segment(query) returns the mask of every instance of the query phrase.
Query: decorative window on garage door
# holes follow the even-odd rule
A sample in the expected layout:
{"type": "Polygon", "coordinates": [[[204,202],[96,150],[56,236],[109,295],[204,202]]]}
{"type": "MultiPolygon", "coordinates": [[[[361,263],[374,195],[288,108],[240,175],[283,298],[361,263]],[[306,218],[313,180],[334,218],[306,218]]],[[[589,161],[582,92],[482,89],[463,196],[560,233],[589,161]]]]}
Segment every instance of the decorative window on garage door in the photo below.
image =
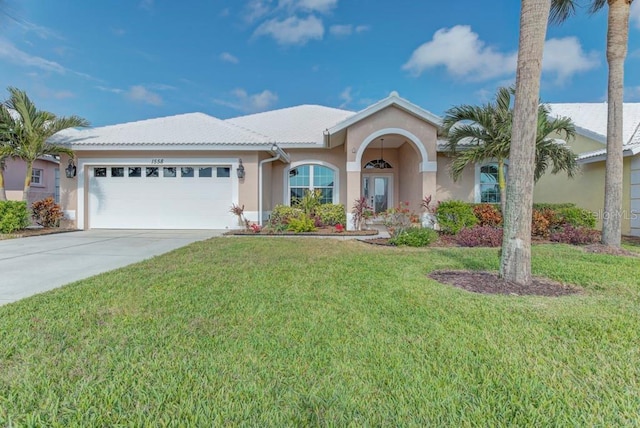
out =
{"type": "Polygon", "coordinates": [[[148,166],[144,167],[138,166],[125,166],[103,167],[93,167],[93,177],[100,178],[147,178],[151,179],[164,178],[201,178],[205,179],[218,178],[222,179],[231,177],[231,166],[199,166],[195,167],[187,166],[174,166],[154,167],[148,166]]]}

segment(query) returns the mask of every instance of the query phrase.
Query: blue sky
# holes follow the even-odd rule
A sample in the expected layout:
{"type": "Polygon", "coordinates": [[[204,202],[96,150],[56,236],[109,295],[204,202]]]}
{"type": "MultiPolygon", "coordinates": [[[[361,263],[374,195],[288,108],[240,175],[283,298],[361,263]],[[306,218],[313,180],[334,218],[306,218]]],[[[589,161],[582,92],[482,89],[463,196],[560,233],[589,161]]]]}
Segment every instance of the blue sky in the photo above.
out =
{"type": "MultiPolygon", "coordinates": [[[[194,0],[181,2],[166,0],[117,0],[107,1],[65,0],[5,0],[0,18],[0,82],[26,90],[39,107],[61,115],[78,114],[98,126],[197,111],[224,118],[301,104],[317,104],[357,111],[397,90],[403,97],[440,116],[452,105],[481,103],[490,99],[498,86],[513,83],[518,39],[519,2],[514,0],[435,2],[408,0],[384,1],[358,0],[194,0]]],[[[606,97],[606,9],[591,17],[584,11],[563,25],[548,28],[541,97],[545,102],[603,102],[606,97]]],[[[633,3],[625,84],[627,101],[640,101],[640,0],[633,3]]]]}

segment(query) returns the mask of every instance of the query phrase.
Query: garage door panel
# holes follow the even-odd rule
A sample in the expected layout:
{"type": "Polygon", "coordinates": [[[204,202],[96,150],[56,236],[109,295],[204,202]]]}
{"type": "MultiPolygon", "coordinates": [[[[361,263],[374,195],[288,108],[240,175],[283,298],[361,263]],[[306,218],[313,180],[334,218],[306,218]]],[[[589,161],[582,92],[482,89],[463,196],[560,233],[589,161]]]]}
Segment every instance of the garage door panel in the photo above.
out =
{"type": "MultiPolygon", "coordinates": [[[[89,227],[95,228],[207,229],[224,228],[233,223],[234,217],[229,211],[232,199],[232,179],[228,177],[215,177],[217,167],[213,165],[213,177],[197,177],[199,166],[195,166],[196,177],[180,177],[180,167],[176,177],[164,177],[162,166],[159,171],[159,177],[146,177],[142,166],[142,177],[111,177],[111,169],[107,168],[106,176],[96,177],[94,173],[90,173],[89,188],[89,227]]],[[[125,175],[128,175],[129,166],[125,166],[125,175]]]]}

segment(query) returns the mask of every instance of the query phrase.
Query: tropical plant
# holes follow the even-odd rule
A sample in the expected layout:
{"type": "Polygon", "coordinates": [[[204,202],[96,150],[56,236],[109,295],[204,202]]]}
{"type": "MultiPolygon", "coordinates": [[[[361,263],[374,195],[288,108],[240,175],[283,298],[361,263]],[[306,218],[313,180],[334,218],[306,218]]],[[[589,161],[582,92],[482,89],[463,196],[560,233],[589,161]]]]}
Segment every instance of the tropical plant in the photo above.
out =
{"type": "Polygon", "coordinates": [[[0,155],[17,157],[25,161],[27,165],[24,187],[23,199],[26,201],[30,189],[33,164],[39,157],[46,155],[55,155],[66,154],[73,157],[73,151],[67,147],[50,143],[49,138],[60,131],[71,128],[89,126],[88,121],[77,116],[59,117],[52,113],[37,109],[25,92],[16,88],[9,87],[10,98],[4,102],[6,109],[15,111],[15,115],[9,114],[7,119],[2,113],[2,119],[8,121],[3,127],[3,135],[10,137],[10,144],[2,146],[0,155]]]}
{"type": "Polygon", "coordinates": [[[366,197],[363,196],[356,200],[352,209],[353,220],[354,228],[361,231],[367,219],[371,217],[373,214],[372,208],[369,205],[366,197]]]}
{"type": "MultiPolygon", "coordinates": [[[[506,182],[504,171],[505,162],[510,154],[512,125],[513,121],[512,97],[515,88],[498,88],[495,101],[481,106],[464,105],[453,107],[446,112],[443,121],[443,132],[447,139],[447,148],[453,159],[451,166],[451,173],[454,180],[459,179],[465,168],[469,165],[492,159],[496,161],[498,168],[498,184],[500,191],[500,199],[502,212],[505,208],[506,182]]],[[[548,107],[541,103],[538,107],[534,178],[536,182],[552,164],[551,173],[555,174],[561,171],[566,171],[570,178],[579,170],[575,155],[565,144],[560,144],[552,136],[561,135],[567,140],[575,137],[575,128],[570,118],[552,118],[548,107]]]]}
{"type": "Polygon", "coordinates": [[[531,225],[533,198],[534,176],[536,153],[537,114],[539,107],[539,95],[543,53],[551,0],[521,0],[520,31],[517,65],[515,97],[509,158],[511,167],[518,174],[508,174],[505,207],[502,212],[504,224],[500,266],[500,276],[508,281],[523,285],[531,284],[531,225]]]}
{"type": "MultiPolygon", "coordinates": [[[[621,241],[622,198],[623,188],[623,125],[622,121],[624,96],[624,63],[627,55],[630,8],[633,0],[587,0],[590,5],[589,12],[596,13],[608,4],[608,22],[606,55],[609,67],[608,80],[608,92],[607,149],[605,180],[605,198],[602,235],[602,244],[613,247],[620,247],[621,241]]],[[[575,13],[577,7],[581,2],[577,0],[552,0],[551,15],[551,21],[558,23],[562,22],[575,13]]]]}

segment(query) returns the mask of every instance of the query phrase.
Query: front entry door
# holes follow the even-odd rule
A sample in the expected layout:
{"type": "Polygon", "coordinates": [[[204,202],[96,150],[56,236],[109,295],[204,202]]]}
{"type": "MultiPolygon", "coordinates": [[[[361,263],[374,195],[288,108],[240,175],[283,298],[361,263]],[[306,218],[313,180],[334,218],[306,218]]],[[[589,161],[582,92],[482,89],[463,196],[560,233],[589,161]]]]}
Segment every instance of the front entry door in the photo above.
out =
{"type": "Polygon", "coordinates": [[[392,206],[392,174],[386,175],[367,175],[363,176],[363,194],[367,201],[370,207],[374,210],[375,214],[382,213],[392,206]]]}

